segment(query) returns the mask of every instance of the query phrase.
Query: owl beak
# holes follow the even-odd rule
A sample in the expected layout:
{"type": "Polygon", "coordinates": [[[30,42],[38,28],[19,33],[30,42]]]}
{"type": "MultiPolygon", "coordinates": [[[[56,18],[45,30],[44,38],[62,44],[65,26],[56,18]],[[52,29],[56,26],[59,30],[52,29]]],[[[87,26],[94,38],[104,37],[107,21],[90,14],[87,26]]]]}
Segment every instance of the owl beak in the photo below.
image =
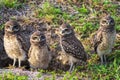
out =
{"type": "Polygon", "coordinates": [[[38,40],[39,41],[41,41],[39,37],[38,40]]]}
{"type": "Polygon", "coordinates": [[[13,26],[10,26],[10,30],[13,31],[13,26]]]}

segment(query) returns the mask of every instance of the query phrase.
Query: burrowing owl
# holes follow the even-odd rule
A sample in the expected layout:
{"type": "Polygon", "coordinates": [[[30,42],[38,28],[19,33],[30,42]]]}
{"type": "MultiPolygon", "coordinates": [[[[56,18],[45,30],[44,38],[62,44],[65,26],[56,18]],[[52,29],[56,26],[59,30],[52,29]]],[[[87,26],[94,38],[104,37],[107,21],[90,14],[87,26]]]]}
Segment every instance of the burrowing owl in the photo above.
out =
{"type": "Polygon", "coordinates": [[[109,15],[108,15],[104,17],[100,20],[100,26],[98,30],[95,35],[93,41],[94,39],[94,48],[96,52],[96,54],[97,52],[100,57],[101,59],[101,64],[106,63],[106,55],[110,53],[111,52],[114,45],[116,35],[115,24],[114,19],[109,15]]]}
{"type": "Polygon", "coordinates": [[[27,50],[25,49],[27,49],[26,45],[26,41],[25,43],[24,40],[21,35],[21,29],[20,25],[15,21],[11,20],[7,22],[6,21],[5,27],[4,42],[4,47],[7,54],[10,58],[14,60],[13,65],[14,67],[17,59],[18,59],[19,65],[20,68],[21,66],[21,62],[22,60],[26,60],[27,56],[27,50]]]}
{"type": "Polygon", "coordinates": [[[33,33],[30,38],[31,48],[30,46],[28,57],[29,55],[29,60],[28,60],[30,64],[31,68],[36,69],[46,69],[48,67],[51,60],[51,54],[50,49],[46,43],[46,38],[43,32],[37,31],[33,33]]]}
{"type": "Polygon", "coordinates": [[[80,61],[81,62],[85,62],[87,58],[87,54],[86,53],[84,50],[84,48],[82,44],[76,37],[74,33],[74,31],[72,27],[67,23],[63,23],[60,27],[60,43],[63,53],[66,53],[64,54],[68,57],[69,61],[70,67],[69,71],[72,71],[74,64],[75,63],[80,61]]]}

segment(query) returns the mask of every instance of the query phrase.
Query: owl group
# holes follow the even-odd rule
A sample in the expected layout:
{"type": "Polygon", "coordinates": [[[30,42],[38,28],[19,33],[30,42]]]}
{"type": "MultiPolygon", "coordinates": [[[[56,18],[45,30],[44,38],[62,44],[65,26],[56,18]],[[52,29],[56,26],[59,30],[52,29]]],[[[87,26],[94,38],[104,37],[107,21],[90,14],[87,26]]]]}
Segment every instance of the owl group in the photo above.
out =
{"type": "MultiPolygon", "coordinates": [[[[18,62],[18,67],[21,67],[21,62],[27,60],[28,60],[30,67],[34,69],[47,69],[52,59],[52,53],[47,43],[46,38],[44,31],[41,31],[37,30],[32,33],[29,38],[29,39],[30,40],[26,40],[25,39],[23,36],[20,24],[17,21],[11,20],[5,23],[4,33],[5,31],[4,38],[4,47],[7,54],[12,60],[13,58],[13,66],[15,66],[17,60],[18,62]],[[29,45],[28,42],[28,41],[29,41],[29,45]]],[[[87,62],[87,55],[88,55],[85,51],[84,47],[80,40],[75,36],[75,33],[73,27],[69,24],[65,22],[63,22],[63,24],[59,27],[58,34],[60,38],[60,44],[62,53],[64,53],[64,54],[68,60],[68,62],[70,66],[69,71],[72,71],[74,68],[75,63],[80,62],[82,63],[87,62]]],[[[94,49],[100,58],[101,60],[101,64],[103,64],[107,62],[106,57],[106,55],[111,53],[112,49],[114,46],[115,39],[116,35],[115,26],[115,22],[113,18],[109,15],[107,15],[100,20],[100,26],[93,38],[94,48],[94,49]]]]}

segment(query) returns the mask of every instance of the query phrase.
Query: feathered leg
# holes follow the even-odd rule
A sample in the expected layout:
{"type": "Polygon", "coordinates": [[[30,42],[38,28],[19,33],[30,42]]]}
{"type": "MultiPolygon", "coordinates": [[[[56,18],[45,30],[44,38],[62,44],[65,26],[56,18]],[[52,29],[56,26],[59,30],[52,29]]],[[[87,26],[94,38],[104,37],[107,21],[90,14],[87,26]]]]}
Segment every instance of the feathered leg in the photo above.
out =
{"type": "Polygon", "coordinates": [[[14,58],[13,67],[14,67],[16,62],[16,58],[14,58]]]}
{"type": "Polygon", "coordinates": [[[104,59],[104,60],[105,65],[107,63],[106,56],[107,55],[103,55],[104,59]]]}
{"type": "Polygon", "coordinates": [[[69,72],[72,72],[74,69],[74,64],[72,60],[70,60],[70,65],[69,72]]]}
{"type": "Polygon", "coordinates": [[[18,61],[19,67],[21,67],[21,60],[19,58],[18,61]]]}
{"type": "Polygon", "coordinates": [[[105,63],[104,62],[103,60],[103,56],[104,55],[100,56],[101,60],[101,64],[105,63]]]}

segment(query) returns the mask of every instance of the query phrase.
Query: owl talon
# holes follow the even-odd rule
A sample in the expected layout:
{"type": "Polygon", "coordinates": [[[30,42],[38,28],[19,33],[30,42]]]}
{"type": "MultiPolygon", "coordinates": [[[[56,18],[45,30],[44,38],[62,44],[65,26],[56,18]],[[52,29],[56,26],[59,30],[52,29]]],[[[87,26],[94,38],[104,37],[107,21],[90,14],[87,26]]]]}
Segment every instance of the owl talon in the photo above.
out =
{"type": "Polygon", "coordinates": [[[24,70],[25,70],[25,66],[21,67],[19,67],[19,69],[24,70]]]}
{"type": "Polygon", "coordinates": [[[70,66],[69,72],[75,71],[74,70],[74,65],[72,66],[70,66]]]}
{"type": "Polygon", "coordinates": [[[16,67],[10,64],[9,65],[7,68],[10,69],[15,69],[16,67]]]}

